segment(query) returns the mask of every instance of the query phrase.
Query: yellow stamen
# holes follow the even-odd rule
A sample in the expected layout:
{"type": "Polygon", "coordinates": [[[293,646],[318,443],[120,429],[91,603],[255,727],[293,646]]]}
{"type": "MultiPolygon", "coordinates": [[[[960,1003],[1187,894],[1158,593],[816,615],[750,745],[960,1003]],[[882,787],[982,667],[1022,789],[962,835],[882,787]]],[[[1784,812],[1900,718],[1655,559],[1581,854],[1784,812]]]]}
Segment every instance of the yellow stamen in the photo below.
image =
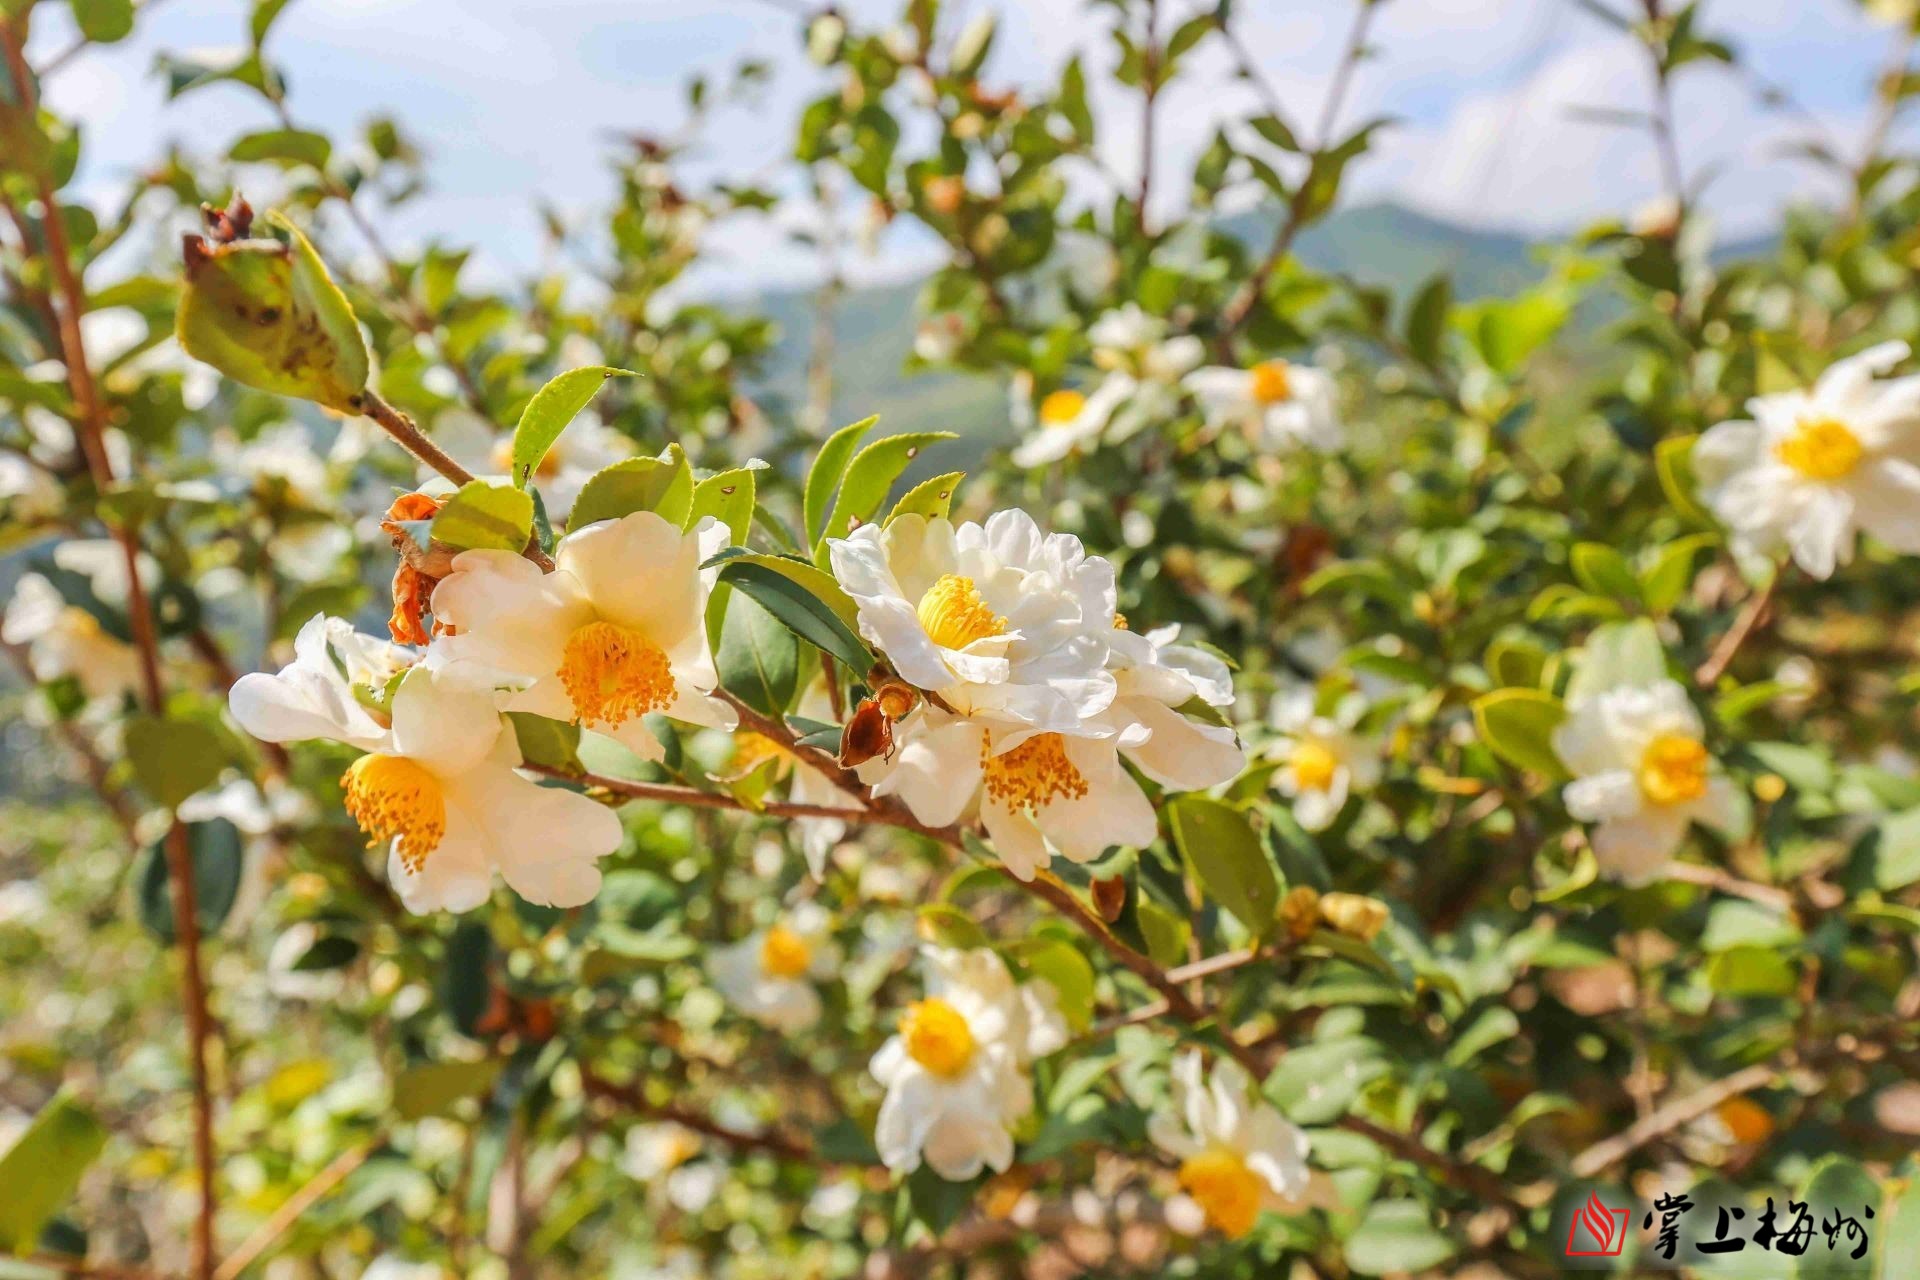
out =
{"type": "Polygon", "coordinates": [[[346,809],[369,839],[369,848],[398,837],[397,851],[408,871],[417,872],[445,834],[446,808],[440,784],[433,774],[414,760],[403,756],[368,754],[355,761],[341,778],[346,809]]]}
{"type": "Polygon", "coordinates": [[[1655,804],[1670,805],[1691,801],[1703,796],[1707,788],[1709,757],[1704,745],[1691,737],[1669,733],[1656,738],[1643,754],[1638,773],[1638,782],[1646,798],[1655,804]]]}
{"type": "Polygon", "coordinates": [[[1043,399],[1039,407],[1038,414],[1041,423],[1049,425],[1064,425],[1076,420],[1085,408],[1087,397],[1079,391],[1064,389],[1052,392],[1043,399]]]}
{"type": "Polygon", "coordinates": [[[917,608],[918,619],[930,638],[942,648],[960,650],[977,640],[1005,634],[1007,620],[998,615],[985,603],[973,579],[959,574],[944,574],[925,592],[917,608]]]}
{"type": "Polygon", "coordinates": [[[933,1073],[947,1077],[957,1076],[965,1070],[975,1051],[973,1034],[963,1016],[949,1003],[936,997],[911,1003],[900,1025],[900,1033],[910,1056],[933,1073]]]}
{"type": "Polygon", "coordinates": [[[1774,445],[1775,455],[1784,463],[1807,478],[1822,481],[1838,480],[1850,474],[1860,463],[1865,451],[1857,436],[1841,422],[1830,418],[1799,422],[1794,434],[1774,445]]]}
{"type": "Polygon", "coordinates": [[[1178,1179],[1181,1188],[1201,1206],[1210,1225],[1231,1238],[1240,1238],[1251,1230],[1259,1214],[1263,1185],[1238,1154],[1216,1147],[1187,1159],[1179,1166],[1178,1179]]]}
{"type": "Polygon", "coordinates": [[[760,955],[762,969],[769,976],[792,979],[806,975],[812,960],[811,946],[801,936],[783,925],[775,924],[767,930],[762,943],[760,955]]]}
{"type": "Polygon", "coordinates": [[[565,646],[558,677],[573,703],[577,723],[614,727],[671,705],[677,692],[665,651],[637,631],[599,620],[574,630],[565,646]]]}
{"type": "Polygon", "coordinates": [[[1125,615],[1116,611],[1114,618],[1114,628],[1123,631],[1129,630],[1129,624],[1125,615]]]}
{"type": "Polygon", "coordinates": [[[1251,395],[1259,405],[1268,406],[1286,401],[1292,397],[1291,381],[1286,361],[1273,360],[1260,363],[1251,369],[1251,395]]]}
{"type": "Polygon", "coordinates": [[[1037,810],[1060,798],[1082,799],[1088,794],[1088,785],[1084,777],[1066,755],[1062,735],[1046,732],[1030,738],[1016,747],[997,755],[991,754],[991,744],[983,740],[982,757],[985,790],[988,796],[1014,810],[1028,809],[1037,810]]]}
{"type": "Polygon", "coordinates": [[[1296,783],[1303,790],[1325,791],[1332,786],[1339,764],[1337,757],[1328,747],[1318,741],[1302,740],[1293,747],[1287,761],[1294,772],[1296,783]]]}

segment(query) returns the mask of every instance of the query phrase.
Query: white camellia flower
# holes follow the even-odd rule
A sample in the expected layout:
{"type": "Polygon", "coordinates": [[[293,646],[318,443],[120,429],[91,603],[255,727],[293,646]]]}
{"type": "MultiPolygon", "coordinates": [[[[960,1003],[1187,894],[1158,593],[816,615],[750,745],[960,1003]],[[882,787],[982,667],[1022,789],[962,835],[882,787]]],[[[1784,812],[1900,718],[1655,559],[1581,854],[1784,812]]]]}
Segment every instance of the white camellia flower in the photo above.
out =
{"type": "Polygon", "coordinates": [[[553,572],[547,574],[515,552],[476,550],[458,554],[432,596],[436,620],[455,631],[435,641],[449,656],[528,676],[532,684],[509,701],[505,709],[535,713],[606,734],[650,761],[663,758],[663,747],[643,726],[642,717],[656,712],[689,724],[732,730],[738,723],[734,709],[712,695],[718,680],[703,618],[714,575],[698,566],[728,544],[728,530],[709,517],[685,532],[653,512],[638,512],[569,532],[556,547],[553,572]]]}
{"type": "Polygon", "coordinates": [[[1166,336],[1166,322],[1149,314],[1132,302],[1104,314],[1087,330],[1095,364],[1102,369],[1126,371],[1144,382],[1177,383],[1201,364],[1206,350],[1200,338],[1192,335],[1166,336]]]}
{"type": "Polygon", "coordinates": [[[1322,369],[1271,359],[1245,370],[1216,366],[1197,369],[1183,380],[1199,401],[1209,423],[1219,427],[1239,427],[1254,444],[1272,450],[1300,446],[1325,453],[1342,447],[1345,433],[1337,414],[1334,379],[1322,369]]]}
{"type": "Polygon", "coordinates": [[[1085,721],[1110,706],[1118,686],[1104,667],[1108,648],[1103,637],[1115,610],[1113,566],[1102,558],[1088,555],[1076,537],[1044,534],[1026,512],[1013,509],[995,513],[984,525],[911,515],[863,527],[829,543],[834,576],[857,604],[859,629],[908,683],[937,696],[960,715],[988,714],[1015,726],[1003,740],[1009,748],[1033,733],[1080,731],[1085,721]]]}
{"type": "Polygon", "coordinates": [[[1297,1211],[1307,1195],[1310,1179],[1307,1136],[1253,1092],[1247,1071],[1228,1059],[1217,1062],[1208,1080],[1198,1050],[1177,1057],[1170,1076],[1171,1110],[1154,1113],[1148,1120],[1149,1139],[1180,1163],[1178,1177],[1182,1189],[1203,1208],[1208,1224],[1229,1237],[1239,1238],[1250,1232],[1262,1210],[1297,1211]]]}
{"type": "Polygon", "coordinates": [[[95,616],[79,606],[68,604],[51,582],[38,573],[26,573],[17,581],[0,626],[0,636],[9,644],[27,647],[28,663],[36,679],[49,682],[72,676],[90,701],[115,700],[138,689],[142,674],[139,655],[133,646],[106,631],[95,616]]]}
{"type": "Polygon", "coordinates": [[[1137,382],[1129,373],[1117,372],[1108,374],[1090,395],[1076,389],[1058,389],[1045,396],[1031,413],[1038,429],[1010,453],[1014,464],[1023,467],[1039,467],[1059,460],[1080,449],[1091,447],[1098,440],[1121,404],[1136,391],[1137,382]]]}
{"type": "MultiPolygon", "coordinates": [[[[569,512],[586,482],[599,471],[636,453],[633,440],[585,412],[555,440],[535,470],[533,481],[552,520],[560,523],[569,512]]],[[[463,407],[444,410],[434,419],[433,438],[453,458],[476,476],[510,481],[512,458],[512,435],[498,435],[487,421],[463,407]]],[[[423,480],[437,474],[423,468],[423,480]]]]}
{"type": "Polygon", "coordinates": [[[1725,830],[1738,822],[1740,797],[1732,782],[1719,772],[1703,741],[1704,724],[1683,687],[1670,679],[1651,684],[1610,688],[1569,702],[1566,720],[1554,731],[1552,746],[1575,779],[1562,792],[1569,812],[1575,819],[1594,824],[1590,842],[1601,867],[1629,883],[1642,883],[1656,876],[1676,854],[1692,821],[1725,830]]]}
{"type": "Polygon", "coordinates": [[[814,983],[831,977],[840,965],[840,951],[830,938],[830,914],[814,902],[802,902],[780,920],[713,954],[710,968],[714,984],[739,1011],[762,1024],[789,1035],[804,1031],[818,1020],[822,1006],[814,983]]]}
{"type": "Polygon", "coordinates": [[[1723,422],[1703,434],[1691,453],[1703,500],[1728,529],[1738,547],[1769,556],[1784,547],[1804,571],[1823,580],[1852,559],[1858,531],[1866,531],[1901,553],[1920,554],[1920,377],[1874,380],[1909,355],[1907,344],[1896,342],[1877,346],[1830,366],[1811,389],[1756,397],[1747,404],[1753,420],[1723,422]]]}
{"type": "Polygon", "coordinates": [[[1158,831],[1155,811],[1144,791],[1122,763],[1123,755],[1153,781],[1174,790],[1196,790],[1226,782],[1240,773],[1246,760],[1231,726],[1192,719],[1177,710],[1196,698],[1215,708],[1232,705],[1231,680],[1224,663],[1203,651],[1173,644],[1174,627],[1144,636],[1110,627],[1116,699],[1072,733],[1033,733],[993,718],[957,716],[925,706],[897,728],[893,755],[864,762],[856,772],[877,796],[897,795],[919,821],[942,827],[977,813],[1005,866],[1018,878],[1029,881],[1056,851],[1074,862],[1090,862],[1111,847],[1149,845],[1158,831]]]}
{"type": "Polygon", "coordinates": [[[500,714],[500,706],[525,680],[437,654],[404,671],[384,712],[365,704],[354,688],[358,675],[381,676],[394,648],[353,633],[338,620],[316,615],[295,638],[295,661],[279,673],[244,675],[230,692],[230,709],[243,728],[264,741],[335,740],[367,751],[342,776],[346,807],[374,845],[389,845],[389,878],[409,911],[470,910],[488,899],[495,870],[529,902],[576,907],[595,896],[602,876],[594,862],[620,845],[623,828],[613,811],[581,795],[541,785],[515,771],[521,760],[515,736],[500,714]]]}
{"type": "Polygon", "coordinates": [[[987,949],[956,950],[928,947],[921,952],[927,968],[926,997],[908,1006],[897,1034],[888,1039],[872,1060],[871,1072],[887,1091],[876,1124],[875,1143],[884,1164],[894,1172],[912,1172],[924,1161],[937,1175],[955,1182],[974,1178],[986,1167],[1002,1173],[1011,1165],[1014,1148],[1011,1127],[1031,1111],[1033,1100],[1027,1065],[1065,1045],[1069,1032],[1053,987],[1042,980],[1017,985],[1000,956],[987,949]]]}
{"type": "Polygon", "coordinates": [[[1316,713],[1314,690],[1302,687],[1275,700],[1274,721],[1281,734],[1269,747],[1268,755],[1282,763],[1273,776],[1273,785],[1291,801],[1295,819],[1308,831],[1322,831],[1333,824],[1352,793],[1376,786],[1382,772],[1379,741],[1354,730],[1366,710],[1365,698],[1351,695],[1341,701],[1332,717],[1316,713]]]}

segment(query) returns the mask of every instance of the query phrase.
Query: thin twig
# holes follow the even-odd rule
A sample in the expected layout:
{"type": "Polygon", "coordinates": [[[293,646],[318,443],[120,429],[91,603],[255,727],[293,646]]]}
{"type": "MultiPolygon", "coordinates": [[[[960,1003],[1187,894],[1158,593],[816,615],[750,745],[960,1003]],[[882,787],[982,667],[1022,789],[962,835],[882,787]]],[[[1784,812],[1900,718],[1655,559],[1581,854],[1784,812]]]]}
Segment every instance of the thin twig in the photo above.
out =
{"type": "Polygon", "coordinates": [[[214,1280],[234,1280],[285,1232],[292,1224],[360,1167],[385,1139],[376,1138],[344,1151],[292,1194],[232,1253],[214,1271],[214,1280]]]}
{"type": "MultiPolygon", "coordinates": [[[[185,827],[175,819],[163,840],[171,878],[175,934],[181,950],[183,995],[189,1039],[199,1203],[191,1249],[196,1277],[212,1275],[216,1200],[211,1094],[206,1053],[211,1027],[201,960],[197,901],[192,855],[185,827]]],[[[45,249],[60,300],[58,333],[77,416],[77,436],[97,490],[108,493],[115,479],[105,440],[105,410],[88,363],[81,326],[86,296],[67,241],[64,220],[50,174],[42,168],[37,177],[45,249]]],[[[140,569],[139,548],[133,532],[123,525],[109,524],[121,548],[128,575],[128,617],[140,662],[145,705],[150,715],[165,716],[166,697],[160,673],[158,643],[140,569]]],[[[0,43],[19,101],[31,112],[37,105],[32,74],[26,62],[17,18],[0,19],[0,43]]]]}
{"type": "Polygon", "coordinates": [[[1160,87],[1160,50],[1157,40],[1156,26],[1158,14],[1157,0],[1146,0],[1144,34],[1141,49],[1142,107],[1141,140],[1141,165],[1134,212],[1136,235],[1145,238],[1148,233],[1148,205],[1151,197],[1154,162],[1156,104],[1160,87]]]}
{"type": "Polygon", "coordinates": [[[654,1104],[635,1086],[618,1084],[602,1079],[583,1062],[579,1064],[583,1091],[589,1096],[616,1102],[630,1110],[653,1119],[671,1122],[720,1141],[739,1151],[768,1153],[789,1160],[812,1162],[819,1158],[813,1144],[804,1138],[771,1129],[759,1132],[750,1132],[729,1128],[696,1111],[671,1103],[654,1104]]]}
{"type": "Polygon", "coordinates": [[[1866,172],[1878,158],[1903,100],[1903,87],[1917,34],[1914,23],[1906,22],[1899,25],[1886,61],[1876,82],[1876,105],[1860,155],[1853,171],[1853,191],[1850,198],[1848,223],[1857,222],[1864,210],[1864,191],[1862,185],[1866,172]]]}
{"type": "Polygon", "coordinates": [[[1709,657],[1695,672],[1696,684],[1703,688],[1711,688],[1717,683],[1749,637],[1764,620],[1785,571],[1783,567],[1776,571],[1761,589],[1750,597],[1734,622],[1716,645],[1709,657]]]}
{"type": "MultiPolygon", "coordinates": [[[[1226,307],[1215,343],[1219,359],[1230,361],[1232,336],[1243,326],[1264,293],[1268,281],[1286,257],[1305,223],[1311,185],[1304,176],[1288,201],[1283,219],[1265,256],[1226,307]]],[[[1309,160],[1310,166],[1326,148],[1353,78],[1353,72],[1365,51],[1365,43],[1376,0],[1361,0],[1341,59],[1324,100],[1309,160]]]]}
{"type": "Polygon", "coordinates": [[[1772,1062],[1746,1067],[1710,1085],[1668,1103],[1637,1121],[1619,1134],[1594,1144],[1576,1156],[1568,1168],[1577,1179],[1595,1177],[1640,1148],[1712,1110],[1732,1097],[1769,1085],[1778,1075],[1780,1067],[1772,1062]]]}
{"type": "Polygon", "coordinates": [[[1648,54],[1653,82],[1652,130],[1665,183],[1674,205],[1677,224],[1683,222],[1688,201],[1683,169],[1679,154],[1672,112],[1671,73],[1658,32],[1665,17],[1661,0],[1642,0],[1648,21],[1648,34],[1644,46],[1648,54]]]}

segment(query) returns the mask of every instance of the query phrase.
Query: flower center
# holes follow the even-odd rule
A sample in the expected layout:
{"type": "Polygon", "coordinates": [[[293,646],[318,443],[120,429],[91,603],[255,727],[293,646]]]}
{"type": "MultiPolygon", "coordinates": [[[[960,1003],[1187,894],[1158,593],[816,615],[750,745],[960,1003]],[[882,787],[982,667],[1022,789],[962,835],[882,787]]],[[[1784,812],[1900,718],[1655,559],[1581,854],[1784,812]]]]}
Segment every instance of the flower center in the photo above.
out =
{"type": "Polygon", "coordinates": [[[1844,424],[1833,418],[1799,422],[1794,434],[1774,445],[1774,453],[1782,462],[1809,479],[1831,481],[1843,478],[1852,472],[1861,461],[1864,451],[1858,437],[1844,424]]]}
{"type": "Polygon", "coordinates": [[[1255,365],[1251,371],[1251,394],[1254,400],[1261,405],[1266,406],[1286,401],[1292,397],[1291,382],[1286,361],[1272,360],[1255,365]]]}
{"type": "Polygon", "coordinates": [[[1042,424],[1058,426],[1070,423],[1080,416],[1085,407],[1087,397],[1077,390],[1064,389],[1052,392],[1042,400],[1037,413],[1042,424]]]}
{"type": "Polygon", "coordinates": [[[963,1072],[971,1060],[975,1050],[974,1038],[966,1021],[952,1005],[936,997],[910,1003],[899,1028],[909,1056],[939,1076],[954,1077],[963,1072]]]}
{"type": "Polygon", "coordinates": [[[377,753],[365,755],[353,763],[341,778],[345,807],[369,839],[369,848],[398,836],[397,850],[408,871],[417,873],[445,834],[446,808],[440,783],[431,772],[411,758],[377,753]]]}
{"type": "Polygon", "coordinates": [[[1180,1165],[1178,1183],[1202,1208],[1210,1225],[1230,1237],[1241,1237],[1251,1230],[1260,1210],[1262,1183],[1237,1153],[1215,1148],[1188,1158],[1180,1165]]]}
{"type": "Polygon", "coordinates": [[[811,947],[800,935],[783,925],[775,924],[767,930],[762,943],[760,955],[762,969],[768,976],[791,979],[800,977],[807,973],[812,961],[811,947]]]}
{"type": "Polygon", "coordinates": [[[615,726],[666,707],[674,700],[676,689],[665,651],[638,632],[601,620],[577,628],[567,640],[557,675],[572,701],[578,724],[615,726]]]}
{"type": "Polygon", "coordinates": [[[1706,791],[1709,757],[1703,743],[1684,735],[1668,734],[1656,738],[1647,748],[1642,758],[1638,774],[1639,786],[1646,797],[1655,804],[1670,805],[1699,799],[1706,791]]]}
{"type": "Polygon", "coordinates": [[[1063,737],[1055,732],[1035,735],[1013,749],[997,755],[990,754],[991,744],[983,739],[982,758],[985,791],[990,798],[1004,803],[1013,810],[1039,809],[1058,798],[1082,799],[1088,794],[1088,785],[1084,777],[1065,754],[1063,737]]]}
{"type": "Polygon", "coordinates": [[[918,620],[934,643],[946,649],[959,650],[977,640],[1002,635],[1006,629],[1006,620],[996,614],[984,601],[973,579],[959,574],[944,574],[925,592],[917,608],[918,620]]]}
{"type": "Polygon", "coordinates": [[[1288,762],[1293,770],[1298,786],[1305,790],[1325,791],[1332,786],[1339,762],[1329,747],[1317,741],[1305,740],[1297,743],[1292,749],[1288,762]]]}

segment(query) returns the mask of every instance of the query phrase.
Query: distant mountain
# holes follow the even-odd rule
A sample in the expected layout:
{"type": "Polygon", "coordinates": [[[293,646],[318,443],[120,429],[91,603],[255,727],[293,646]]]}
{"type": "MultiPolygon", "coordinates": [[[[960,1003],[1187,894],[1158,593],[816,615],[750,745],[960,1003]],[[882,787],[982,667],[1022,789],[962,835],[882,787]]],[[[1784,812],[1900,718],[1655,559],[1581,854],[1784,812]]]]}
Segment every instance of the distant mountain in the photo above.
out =
{"type": "MultiPolygon", "coordinates": [[[[1006,435],[1006,401],[998,383],[985,377],[903,371],[914,340],[919,282],[850,291],[835,306],[834,404],[831,420],[837,424],[879,412],[884,429],[952,429],[969,438],[971,456],[1006,435]]],[[[1315,270],[1341,274],[1403,296],[1438,271],[1452,275],[1457,298],[1514,291],[1540,277],[1530,240],[1517,235],[1468,229],[1388,203],[1344,209],[1301,235],[1297,248],[1300,259],[1315,270]]],[[[801,402],[817,301],[811,291],[766,294],[752,304],[779,323],[783,337],[769,362],[762,390],[795,405],[801,402]]],[[[1223,229],[1252,245],[1265,246],[1277,225],[1278,208],[1260,208],[1225,219],[1223,229]]]]}

